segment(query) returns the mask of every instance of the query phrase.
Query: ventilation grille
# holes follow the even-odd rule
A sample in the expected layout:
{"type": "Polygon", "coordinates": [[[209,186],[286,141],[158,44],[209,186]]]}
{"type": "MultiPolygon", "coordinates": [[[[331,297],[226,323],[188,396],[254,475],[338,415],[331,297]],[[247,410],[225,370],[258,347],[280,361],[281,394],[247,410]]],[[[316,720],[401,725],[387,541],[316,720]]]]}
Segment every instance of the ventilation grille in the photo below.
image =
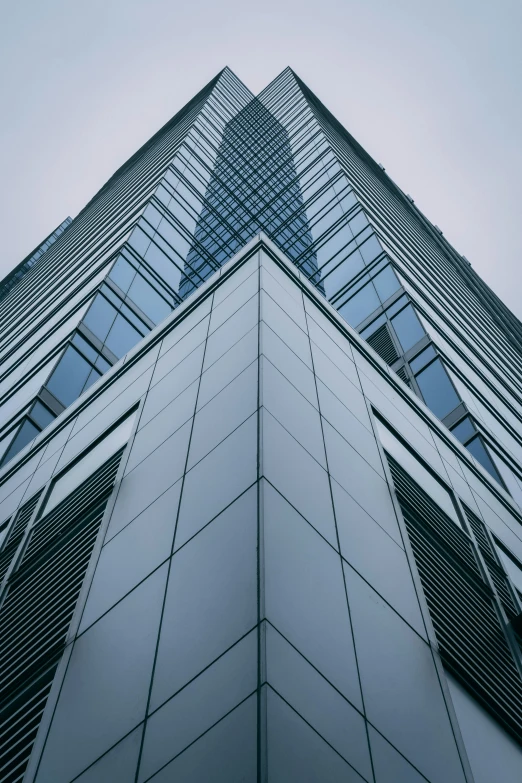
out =
{"type": "Polygon", "coordinates": [[[367,342],[379,355],[387,364],[391,365],[400,358],[398,355],[386,324],[384,324],[369,337],[367,338],[367,342]]]}
{"type": "Polygon", "coordinates": [[[110,492],[113,486],[121,456],[119,451],[52,511],[35,523],[22,561],[9,578],[6,598],[0,610],[0,637],[3,641],[0,653],[0,783],[14,783],[22,780],[56,669],[62,653],[68,630],[110,492]]]}
{"type": "Polygon", "coordinates": [[[485,527],[483,523],[471,510],[464,506],[467,519],[474,534],[493,583],[507,615],[510,620],[518,614],[518,610],[515,604],[513,596],[503,568],[499,562],[497,554],[491,544],[485,527]]]}
{"type": "Polygon", "coordinates": [[[10,532],[7,537],[0,554],[0,586],[21,541],[41,493],[38,493],[22,506],[17,513],[16,518],[10,532]]]}
{"type": "Polygon", "coordinates": [[[404,366],[400,366],[396,371],[397,376],[407,385],[410,386],[410,381],[408,375],[404,366]]]}
{"type": "Polygon", "coordinates": [[[447,517],[392,458],[388,457],[391,471],[400,503],[444,664],[503,725],[522,743],[522,681],[504,630],[495,599],[487,583],[483,580],[474,552],[474,546],[469,536],[447,517]],[[453,535],[447,535],[450,525],[454,528],[453,535]]]}

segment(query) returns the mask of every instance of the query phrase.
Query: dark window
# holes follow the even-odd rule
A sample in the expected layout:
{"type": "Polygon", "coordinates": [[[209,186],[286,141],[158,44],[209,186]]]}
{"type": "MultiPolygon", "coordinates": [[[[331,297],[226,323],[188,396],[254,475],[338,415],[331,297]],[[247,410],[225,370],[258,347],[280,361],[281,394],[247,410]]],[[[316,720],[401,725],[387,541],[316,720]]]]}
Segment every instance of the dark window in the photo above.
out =
{"type": "Polygon", "coordinates": [[[393,317],[392,323],[403,350],[407,351],[425,336],[425,332],[411,304],[410,304],[393,317]]]}
{"type": "Polygon", "coordinates": [[[442,419],[460,404],[460,400],[440,359],[437,359],[416,375],[416,379],[424,400],[427,405],[438,418],[442,419]]]}

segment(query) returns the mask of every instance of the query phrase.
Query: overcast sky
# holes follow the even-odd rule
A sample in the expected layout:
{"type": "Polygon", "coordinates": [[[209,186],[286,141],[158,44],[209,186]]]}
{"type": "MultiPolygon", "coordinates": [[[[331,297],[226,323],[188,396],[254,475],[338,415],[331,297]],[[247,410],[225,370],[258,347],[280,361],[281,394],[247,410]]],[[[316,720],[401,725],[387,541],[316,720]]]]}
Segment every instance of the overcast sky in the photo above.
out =
{"type": "Polygon", "coordinates": [[[436,0],[264,0],[258,3],[235,0],[17,0],[0,0],[0,203],[1,278],[69,214],[74,217],[94,193],[124,161],[226,64],[256,93],[289,64],[344,125],[399,184],[510,307],[522,318],[520,258],[522,249],[519,185],[522,180],[522,109],[521,0],[436,0]]]}

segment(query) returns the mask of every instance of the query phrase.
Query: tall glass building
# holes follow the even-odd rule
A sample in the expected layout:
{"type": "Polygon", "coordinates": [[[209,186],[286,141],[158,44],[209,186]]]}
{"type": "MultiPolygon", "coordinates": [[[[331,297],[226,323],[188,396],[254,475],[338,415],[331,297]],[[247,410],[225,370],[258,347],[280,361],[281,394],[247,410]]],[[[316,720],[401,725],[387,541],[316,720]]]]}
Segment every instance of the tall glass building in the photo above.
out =
{"type": "Polygon", "coordinates": [[[522,779],[522,325],[460,255],[289,68],[256,96],[225,68],[120,168],[73,220],[67,219],[0,284],[0,783],[290,783],[512,783],[522,779]]]}

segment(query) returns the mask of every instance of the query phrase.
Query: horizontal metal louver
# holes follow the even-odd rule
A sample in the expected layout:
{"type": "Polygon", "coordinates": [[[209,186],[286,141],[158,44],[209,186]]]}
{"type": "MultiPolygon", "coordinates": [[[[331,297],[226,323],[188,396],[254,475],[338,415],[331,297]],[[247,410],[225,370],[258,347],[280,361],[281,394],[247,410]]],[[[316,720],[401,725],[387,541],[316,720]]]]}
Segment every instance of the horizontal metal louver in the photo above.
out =
{"type": "Polygon", "coordinates": [[[392,339],[386,324],[384,324],[374,332],[371,336],[367,338],[367,342],[381,357],[387,364],[391,365],[400,358],[396,350],[392,339]]]}
{"type": "Polygon", "coordinates": [[[20,508],[16,515],[16,518],[6,539],[0,553],[0,586],[23,537],[27,526],[30,520],[41,493],[39,492],[20,508]]]}
{"type": "Polygon", "coordinates": [[[109,495],[112,489],[121,457],[121,451],[111,458],[49,513],[34,523],[23,558],[8,580],[7,594],[0,610],[0,725],[0,783],[14,783],[22,780],[56,669],[63,651],[68,631],[109,495]]]}
{"type": "Polygon", "coordinates": [[[438,643],[441,657],[445,665],[476,698],[522,743],[522,680],[504,629],[495,598],[488,584],[483,578],[474,553],[474,544],[464,531],[460,530],[393,459],[388,456],[389,463],[438,643]],[[454,527],[455,536],[448,536],[448,526],[454,527]]]}
{"type": "Polygon", "coordinates": [[[465,505],[464,508],[469,525],[473,531],[485,563],[503,606],[509,619],[519,614],[507,579],[503,568],[499,561],[498,557],[489,540],[486,529],[483,522],[468,508],[465,505]]]}
{"type": "Polygon", "coordinates": [[[397,377],[398,376],[406,385],[410,386],[410,381],[405,368],[402,366],[396,370],[397,377]]]}

